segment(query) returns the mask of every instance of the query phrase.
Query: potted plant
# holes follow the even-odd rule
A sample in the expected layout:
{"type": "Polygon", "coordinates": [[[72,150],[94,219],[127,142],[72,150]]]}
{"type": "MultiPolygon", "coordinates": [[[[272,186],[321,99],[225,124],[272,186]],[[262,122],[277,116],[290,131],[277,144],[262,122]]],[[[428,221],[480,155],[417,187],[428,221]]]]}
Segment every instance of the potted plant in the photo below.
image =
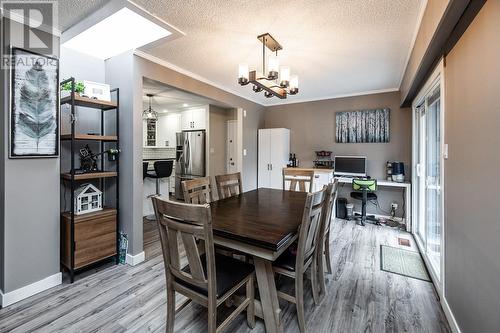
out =
{"type": "MultiPolygon", "coordinates": [[[[68,83],[63,84],[61,88],[61,90],[64,94],[64,96],[62,97],[69,96],[67,95],[71,94],[72,86],[71,82],[66,82],[68,83]]],[[[85,89],[83,82],[75,82],[75,93],[78,95],[84,96],[83,93],[85,89]]]]}

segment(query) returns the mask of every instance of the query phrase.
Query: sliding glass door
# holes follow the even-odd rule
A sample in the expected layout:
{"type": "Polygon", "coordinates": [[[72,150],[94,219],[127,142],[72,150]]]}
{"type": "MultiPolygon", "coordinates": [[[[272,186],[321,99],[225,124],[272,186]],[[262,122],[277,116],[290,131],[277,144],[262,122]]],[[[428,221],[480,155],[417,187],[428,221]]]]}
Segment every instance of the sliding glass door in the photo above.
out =
{"type": "Polygon", "coordinates": [[[415,172],[413,185],[415,224],[413,231],[420,249],[435,283],[439,290],[442,282],[443,240],[443,187],[443,144],[442,85],[439,74],[430,84],[426,85],[413,109],[414,120],[413,125],[414,137],[413,151],[415,172]]]}

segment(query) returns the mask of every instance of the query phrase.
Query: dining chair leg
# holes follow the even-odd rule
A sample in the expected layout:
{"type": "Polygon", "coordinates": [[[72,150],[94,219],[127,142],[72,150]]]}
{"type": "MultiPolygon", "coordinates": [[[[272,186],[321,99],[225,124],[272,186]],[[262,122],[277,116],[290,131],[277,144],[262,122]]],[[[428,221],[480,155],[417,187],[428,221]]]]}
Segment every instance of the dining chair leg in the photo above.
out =
{"type": "Polygon", "coordinates": [[[212,302],[209,301],[208,308],[207,307],[208,313],[208,327],[207,331],[210,333],[216,333],[217,331],[217,325],[216,321],[217,315],[217,308],[216,303],[212,302]]]}
{"type": "Polygon", "coordinates": [[[247,323],[248,325],[252,330],[255,326],[255,313],[254,292],[254,276],[252,275],[249,279],[246,284],[246,294],[247,300],[248,298],[250,302],[247,308],[247,323]]]}
{"type": "Polygon", "coordinates": [[[313,298],[315,305],[319,305],[319,299],[318,278],[318,273],[317,256],[315,256],[311,265],[310,273],[311,275],[311,282],[313,298]]]}
{"type": "Polygon", "coordinates": [[[329,232],[325,235],[324,252],[324,253],[326,261],[327,270],[328,274],[332,274],[332,268],[330,254],[330,234],[329,232]]]}
{"type": "Polygon", "coordinates": [[[295,294],[297,314],[297,318],[300,332],[304,333],[306,332],[305,327],[304,300],[304,295],[303,280],[304,274],[300,273],[296,275],[295,282],[295,294]]]}
{"type": "Polygon", "coordinates": [[[173,333],[174,331],[174,324],[176,312],[175,311],[175,290],[173,290],[173,287],[167,287],[167,318],[166,329],[166,333],[173,333]]]}

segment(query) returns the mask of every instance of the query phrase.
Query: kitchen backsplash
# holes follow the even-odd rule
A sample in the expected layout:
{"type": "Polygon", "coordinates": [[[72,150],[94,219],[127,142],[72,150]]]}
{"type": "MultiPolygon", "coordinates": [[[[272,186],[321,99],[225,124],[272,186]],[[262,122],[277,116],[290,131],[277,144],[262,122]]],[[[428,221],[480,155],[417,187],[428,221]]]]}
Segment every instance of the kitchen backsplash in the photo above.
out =
{"type": "Polygon", "coordinates": [[[176,149],[174,148],[143,148],[143,159],[154,159],[171,158],[175,158],[176,154],[176,149]]]}

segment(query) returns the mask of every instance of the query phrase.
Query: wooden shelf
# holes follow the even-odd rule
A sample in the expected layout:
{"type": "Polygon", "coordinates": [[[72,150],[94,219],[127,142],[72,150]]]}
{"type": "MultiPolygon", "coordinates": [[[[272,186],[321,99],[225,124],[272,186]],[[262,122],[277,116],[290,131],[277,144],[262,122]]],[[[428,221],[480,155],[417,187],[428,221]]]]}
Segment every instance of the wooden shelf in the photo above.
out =
{"type": "MultiPolygon", "coordinates": [[[[74,220],[76,224],[77,223],[86,220],[110,216],[113,216],[117,214],[117,210],[114,208],[105,207],[100,211],[99,211],[78,215],[75,214],[74,220]]],[[[64,218],[70,219],[71,215],[71,212],[67,211],[62,213],[61,213],[64,218]]]]}
{"type": "MultiPolygon", "coordinates": [[[[109,110],[116,109],[117,107],[117,103],[113,101],[107,101],[94,99],[86,97],[83,97],[75,94],[75,106],[79,106],[99,109],[104,110],[109,110]]],[[[65,97],[61,99],[61,104],[70,104],[71,102],[71,95],[65,97]]]]}
{"type": "MultiPolygon", "coordinates": [[[[82,140],[101,141],[105,141],[110,142],[119,140],[117,136],[105,136],[99,135],[79,134],[75,134],[75,140],[82,140]]],[[[71,140],[71,134],[62,134],[61,136],[61,140],[71,140]]]]}
{"type": "MultiPolygon", "coordinates": [[[[96,172],[81,174],[75,174],[74,180],[82,180],[95,179],[104,178],[115,177],[117,176],[117,172],[111,171],[107,171],[103,172],[96,172]]],[[[69,173],[64,173],[60,176],[64,179],[71,180],[71,174],[69,173]]]]}

